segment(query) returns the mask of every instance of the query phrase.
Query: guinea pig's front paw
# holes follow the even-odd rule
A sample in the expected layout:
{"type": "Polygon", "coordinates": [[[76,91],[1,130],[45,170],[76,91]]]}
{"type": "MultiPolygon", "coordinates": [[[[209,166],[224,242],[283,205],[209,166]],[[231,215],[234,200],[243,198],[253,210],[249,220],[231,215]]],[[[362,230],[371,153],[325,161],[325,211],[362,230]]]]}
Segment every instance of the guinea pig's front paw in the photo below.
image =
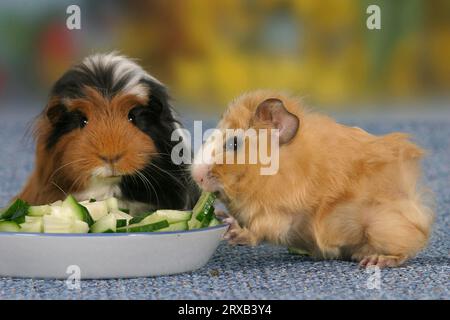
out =
{"type": "Polygon", "coordinates": [[[237,222],[234,218],[230,217],[224,220],[224,221],[230,224],[230,226],[227,232],[224,236],[224,239],[228,241],[229,244],[234,245],[248,245],[253,246],[257,244],[256,238],[254,236],[251,231],[246,228],[241,228],[237,222]]]}

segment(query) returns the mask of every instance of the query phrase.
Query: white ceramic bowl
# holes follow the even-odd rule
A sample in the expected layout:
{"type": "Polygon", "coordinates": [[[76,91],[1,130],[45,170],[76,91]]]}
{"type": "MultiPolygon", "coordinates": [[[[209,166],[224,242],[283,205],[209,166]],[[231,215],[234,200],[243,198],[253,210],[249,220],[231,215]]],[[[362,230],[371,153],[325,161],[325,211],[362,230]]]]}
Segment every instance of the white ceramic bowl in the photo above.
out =
{"type": "Polygon", "coordinates": [[[215,227],[179,232],[132,233],[114,234],[109,233],[101,234],[52,234],[12,233],[0,232],[0,276],[40,278],[50,278],[65,279],[76,270],[80,271],[81,279],[127,278],[136,277],[144,277],[180,273],[194,270],[204,266],[214,253],[229,225],[220,225],[215,227]]]}

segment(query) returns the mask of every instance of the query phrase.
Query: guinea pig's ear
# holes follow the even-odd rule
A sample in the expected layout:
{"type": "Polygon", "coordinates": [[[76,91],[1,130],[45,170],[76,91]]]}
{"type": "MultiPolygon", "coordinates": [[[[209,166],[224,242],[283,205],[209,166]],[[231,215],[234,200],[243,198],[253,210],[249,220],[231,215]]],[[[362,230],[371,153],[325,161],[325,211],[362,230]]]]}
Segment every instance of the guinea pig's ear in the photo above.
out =
{"type": "Polygon", "coordinates": [[[283,103],[280,99],[272,98],[267,99],[258,105],[255,115],[255,119],[265,122],[270,122],[274,128],[279,130],[279,141],[281,145],[287,143],[293,139],[297,132],[299,127],[299,120],[297,116],[289,112],[285,107],[283,103]]]}
{"type": "Polygon", "coordinates": [[[68,110],[61,102],[57,102],[51,101],[48,105],[46,111],[46,115],[51,124],[53,125],[57,123],[65,112],[68,110]]]}

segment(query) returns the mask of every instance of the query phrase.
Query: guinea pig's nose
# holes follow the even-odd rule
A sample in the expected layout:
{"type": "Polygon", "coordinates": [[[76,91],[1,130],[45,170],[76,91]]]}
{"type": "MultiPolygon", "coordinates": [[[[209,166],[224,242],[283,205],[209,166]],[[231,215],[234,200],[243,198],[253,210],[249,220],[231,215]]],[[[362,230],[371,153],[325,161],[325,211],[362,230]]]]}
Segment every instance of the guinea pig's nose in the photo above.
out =
{"type": "Polygon", "coordinates": [[[118,162],[123,156],[123,154],[117,154],[115,155],[99,155],[99,158],[103,161],[109,164],[114,164],[118,162]]]}

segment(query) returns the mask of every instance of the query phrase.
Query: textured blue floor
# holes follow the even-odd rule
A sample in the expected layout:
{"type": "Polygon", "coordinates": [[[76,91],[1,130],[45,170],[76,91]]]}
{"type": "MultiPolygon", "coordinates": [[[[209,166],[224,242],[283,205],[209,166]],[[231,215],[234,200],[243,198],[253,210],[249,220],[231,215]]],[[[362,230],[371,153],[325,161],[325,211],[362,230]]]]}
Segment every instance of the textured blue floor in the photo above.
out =
{"type": "MultiPolygon", "coordinates": [[[[353,120],[344,117],[343,122],[361,127],[375,134],[380,134],[392,131],[405,131],[411,133],[419,143],[429,150],[429,155],[424,163],[425,181],[435,191],[437,203],[437,219],[429,247],[417,257],[402,268],[381,270],[381,289],[368,289],[367,282],[371,275],[360,269],[353,263],[338,261],[313,261],[307,258],[289,255],[285,249],[265,245],[254,248],[242,247],[231,247],[223,242],[209,264],[198,271],[181,275],[121,280],[81,281],[81,291],[69,291],[63,281],[0,278],[0,299],[305,299],[413,299],[450,298],[450,238],[449,234],[450,212],[450,120],[447,116],[439,119],[391,120],[386,118],[353,120]]],[[[0,114],[0,207],[4,205],[21,187],[33,165],[32,144],[29,139],[22,138],[27,123],[33,112],[6,112],[2,109],[0,114]]]]}

